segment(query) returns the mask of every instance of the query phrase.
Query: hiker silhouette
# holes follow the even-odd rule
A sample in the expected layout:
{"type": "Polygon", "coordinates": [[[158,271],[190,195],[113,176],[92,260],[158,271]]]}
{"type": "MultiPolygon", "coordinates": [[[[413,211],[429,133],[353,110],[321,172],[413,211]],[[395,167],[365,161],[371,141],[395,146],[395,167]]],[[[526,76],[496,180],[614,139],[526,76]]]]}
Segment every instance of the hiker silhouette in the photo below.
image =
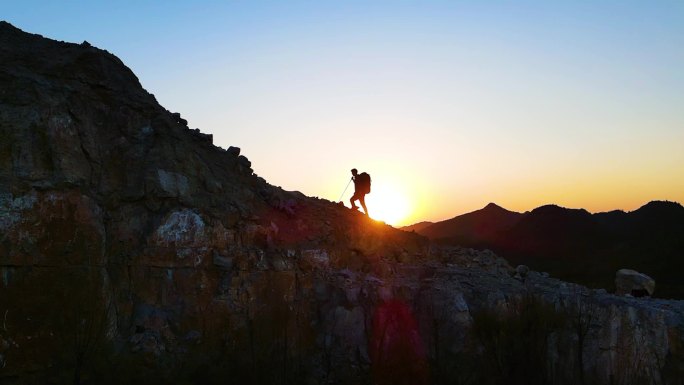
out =
{"type": "Polygon", "coordinates": [[[365,195],[370,193],[371,180],[370,175],[365,172],[358,174],[357,168],[356,170],[355,168],[351,170],[352,175],[352,179],[354,182],[355,190],[354,195],[351,197],[350,201],[352,209],[358,209],[354,202],[358,200],[363,208],[365,215],[368,216],[368,210],[365,203],[365,195]]]}

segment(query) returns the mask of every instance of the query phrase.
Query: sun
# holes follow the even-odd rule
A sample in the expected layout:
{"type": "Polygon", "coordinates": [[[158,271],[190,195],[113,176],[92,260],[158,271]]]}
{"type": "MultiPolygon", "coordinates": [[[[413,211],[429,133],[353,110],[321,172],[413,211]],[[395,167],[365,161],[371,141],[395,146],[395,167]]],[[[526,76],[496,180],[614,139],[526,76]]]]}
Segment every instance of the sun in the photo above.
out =
{"type": "Polygon", "coordinates": [[[377,185],[373,184],[371,193],[367,195],[365,200],[369,211],[370,217],[377,220],[383,221],[391,225],[397,225],[409,215],[410,211],[410,206],[409,201],[403,191],[395,186],[384,184],[377,185]]]}

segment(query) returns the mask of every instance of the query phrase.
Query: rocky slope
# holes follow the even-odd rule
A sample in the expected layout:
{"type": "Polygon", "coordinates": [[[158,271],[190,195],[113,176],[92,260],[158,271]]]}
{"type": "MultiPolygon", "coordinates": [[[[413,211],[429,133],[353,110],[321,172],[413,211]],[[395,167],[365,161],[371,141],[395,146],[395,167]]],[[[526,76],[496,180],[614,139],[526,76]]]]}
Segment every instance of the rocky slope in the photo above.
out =
{"type": "Polygon", "coordinates": [[[0,383],[378,383],[637,383],[673,383],[684,374],[684,303],[675,301],[623,298],[565,283],[535,272],[518,273],[491,252],[431,245],[425,238],[375,222],[335,204],[274,187],[253,173],[249,160],[236,148],[222,149],[213,145],[210,136],[188,128],[181,116],[165,110],[141,86],[135,75],[110,53],[90,46],[52,41],[0,22],[0,342],[0,383]]]}

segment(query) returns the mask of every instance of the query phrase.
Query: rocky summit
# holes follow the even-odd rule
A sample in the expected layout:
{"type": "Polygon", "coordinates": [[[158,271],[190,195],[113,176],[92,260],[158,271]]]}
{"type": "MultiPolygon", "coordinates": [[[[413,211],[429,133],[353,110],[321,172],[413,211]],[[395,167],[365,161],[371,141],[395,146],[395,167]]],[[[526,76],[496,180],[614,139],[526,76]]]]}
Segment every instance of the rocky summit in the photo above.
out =
{"type": "Polygon", "coordinates": [[[0,384],[81,384],[134,383],[227,384],[674,384],[684,378],[684,302],[614,295],[557,280],[546,274],[513,267],[489,251],[432,245],[426,238],[370,220],[337,204],[272,186],[254,173],[250,161],[235,147],[223,149],[213,145],[211,136],[190,128],[180,114],[164,110],[117,57],[85,42],[80,45],[50,40],[0,22],[0,373],[0,384]]]}

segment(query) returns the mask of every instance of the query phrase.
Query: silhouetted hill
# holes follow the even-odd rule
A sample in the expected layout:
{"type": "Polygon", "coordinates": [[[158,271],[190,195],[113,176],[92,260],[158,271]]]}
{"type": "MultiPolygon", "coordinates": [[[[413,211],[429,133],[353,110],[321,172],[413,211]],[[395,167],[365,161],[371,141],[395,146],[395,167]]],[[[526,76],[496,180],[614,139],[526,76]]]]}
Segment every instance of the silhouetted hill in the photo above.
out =
{"type": "Polygon", "coordinates": [[[406,231],[410,232],[412,231],[419,232],[425,228],[433,224],[435,222],[424,221],[423,222],[419,222],[408,226],[403,227],[400,229],[406,231]]]}
{"type": "Polygon", "coordinates": [[[482,209],[469,213],[461,215],[451,219],[435,223],[420,230],[415,230],[419,233],[433,239],[439,239],[448,238],[453,242],[466,246],[473,247],[495,238],[498,233],[511,227],[522,217],[522,214],[507,210],[493,203],[491,203],[482,209]]]}
{"type": "Polygon", "coordinates": [[[684,208],[680,203],[665,201],[652,201],[638,209],[630,214],[630,230],[634,232],[645,233],[652,233],[655,231],[661,231],[670,232],[673,230],[684,230],[684,223],[681,218],[684,218],[684,208]]]}
{"type": "Polygon", "coordinates": [[[594,217],[599,224],[607,231],[616,234],[624,233],[629,226],[629,214],[621,210],[612,210],[614,211],[598,213],[594,214],[594,217]]]}
{"type": "Polygon", "coordinates": [[[657,283],[656,296],[684,298],[684,286],[678,273],[684,266],[684,208],[680,203],[664,201],[653,201],[632,212],[614,211],[592,214],[583,209],[570,209],[552,205],[543,206],[523,214],[509,211],[490,203],[485,208],[422,228],[417,232],[441,243],[491,249],[514,264],[526,264],[537,270],[546,271],[559,278],[589,285],[611,289],[615,271],[627,267],[641,271],[655,278],[657,283]]]}
{"type": "Polygon", "coordinates": [[[516,224],[496,237],[489,239],[500,248],[504,247],[507,251],[534,256],[540,256],[552,254],[561,255],[568,255],[584,251],[601,242],[599,225],[589,212],[582,209],[569,209],[553,205],[547,205],[535,209],[528,213],[524,214],[516,224]]]}

